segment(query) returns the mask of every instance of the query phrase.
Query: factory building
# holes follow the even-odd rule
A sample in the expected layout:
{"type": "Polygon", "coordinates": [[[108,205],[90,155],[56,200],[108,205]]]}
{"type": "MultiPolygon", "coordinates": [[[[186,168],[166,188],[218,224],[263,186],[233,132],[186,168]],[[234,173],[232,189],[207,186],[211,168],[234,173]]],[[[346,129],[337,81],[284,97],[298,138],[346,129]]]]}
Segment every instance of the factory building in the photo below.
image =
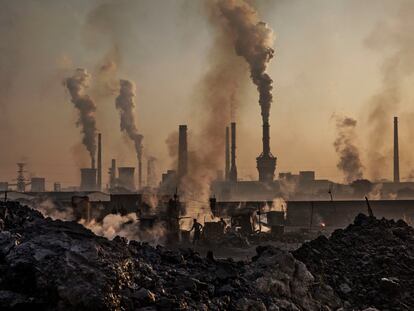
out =
{"type": "Polygon", "coordinates": [[[94,168],[83,168],[79,171],[81,172],[81,177],[80,190],[83,191],[96,191],[97,187],[97,170],[94,168]]]}
{"type": "Polygon", "coordinates": [[[45,192],[45,178],[37,177],[32,177],[31,180],[30,185],[31,183],[31,192],[45,192]]]}
{"type": "Polygon", "coordinates": [[[7,182],[0,182],[0,191],[7,191],[9,187],[9,183],[7,182]]]}
{"type": "Polygon", "coordinates": [[[129,191],[135,191],[136,189],[134,176],[135,172],[135,168],[133,167],[118,167],[118,186],[119,188],[123,188],[129,191]]]}

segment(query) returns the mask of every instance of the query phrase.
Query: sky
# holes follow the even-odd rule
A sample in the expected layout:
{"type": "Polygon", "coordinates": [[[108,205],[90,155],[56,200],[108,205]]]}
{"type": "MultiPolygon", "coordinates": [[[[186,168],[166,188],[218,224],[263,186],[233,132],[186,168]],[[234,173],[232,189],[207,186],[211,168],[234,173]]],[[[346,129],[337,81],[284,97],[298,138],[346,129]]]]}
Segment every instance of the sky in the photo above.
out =
{"type": "MultiPolygon", "coordinates": [[[[117,158],[119,166],[136,166],[136,156],[132,144],[120,130],[118,112],[115,107],[116,93],[105,93],[95,74],[104,60],[112,53],[114,45],[118,48],[116,79],[129,79],[136,84],[136,125],[144,137],[144,155],[157,157],[157,174],[173,167],[174,160],[169,155],[166,139],[182,124],[188,124],[190,136],[198,131],[205,112],[200,106],[200,83],[211,65],[209,55],[216,29],[209,22],[202,0],[87,0],[28,0],[24,1],[0,0],[0,139],[0,181],[12,181],[16,175],[16,162],[27,162],[27,176],[46,177],[49,190],[56,181],[64,186],[79,185],[79,168],[89,165],[88,154],[81,144],[80,128],[76,127],[77,113],[63,84],[64,79],[72,75],[77,67],[85,68],[93,75],[88,93],[97,105],[97,128],[103,134],[104,184],[108,181],[106,172],[112,158],[117,158]]],[[[409,178],[413,162],[411,151],[413,111],[410,70],[400,70],[398,82],[401,99],[398,105],[389,100],[384,113],[386,123],[381,125],[381,134],[373,125],[376,121],[369,117],[375,104],[372,99],[384,89],[384,65],[404,46],[409,52],[414,41],[414,24],[405,23],[401,12],[414,11],[411,1],[366,0],[256,0],[251,2],[260,18],[273,29],[275,38],[275,55],[267,70],[274,81],[274,99],[270,116],[272,153],[277,157],[277,173],[286,171],[315,170],[318,178],[343,182],[343,173],[337,168],[338,158],[333,143],[337,135],[333,115],[343,115],[357,119],[357,140],[366,178],[388,179],[392,178],[392,117],[397,114],[400,119],[400,139],[401,177],[409,178]],[[373,142],[377,143],[385,161],[377,164],[372,156],[373,142]],[[380,166],[380,172],[374,170],[373,166],[380,166]]],[[[238,165],[239,177],[246,180],[258,178],[255,159],[261,152],[261,121],[257,90],[251,82],[244,87],[234,118],[238,125],[238,165]]],[[[411,63],[403,63],[402,68],[410,68],[411,63]]]]}

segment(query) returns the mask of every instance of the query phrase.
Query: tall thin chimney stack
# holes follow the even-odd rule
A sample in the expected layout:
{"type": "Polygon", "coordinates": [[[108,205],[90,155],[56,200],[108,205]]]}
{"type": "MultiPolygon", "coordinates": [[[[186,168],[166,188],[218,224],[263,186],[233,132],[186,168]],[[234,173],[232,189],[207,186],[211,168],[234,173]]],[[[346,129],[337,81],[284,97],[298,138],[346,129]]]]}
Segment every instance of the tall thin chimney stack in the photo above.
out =
{"type": "Polygon", "coordinates": [[[98,136],[98,149],[97,162],[98,160],[97,167],[97,190],[100,191],[102,190],[102,148],[101,133],[99,133],[98,136]]]}
{"type": "Polygon", "coordinates": [[[394,182],[396,183],[400,182],[399,167],[399,152],[398,133],[398,117],[394,117],[394,182]]]}
{"type": "Polygon", "coordinates": [[[257,162],[257,167],[259,174],[259,181],[268,183],[274,181],[274,175],[276,167],[276,157],[273,156],[270,150],[270,137],[269,130],[270,126],[267,118],[263,118],[263,123],[262,128],[263,132],[262,136],[263,150],[261,154],[256,158],[257,162]]]}
{"type": "Polygon", "coordinates": [[[114,189],[116,186],[116,161],[117,160],[113,159],[111,161],[111,167],[109,171],[110,173],[110,178],[109,187],[110,189],[114,189]]]}
{"type": "Polygon", "coordinates": [[[142,160],[141,156],[138,156],[138,190],[141,190],[142,188],[142,160]]]}
{"type": "Polygon", "coordinates": [[[230,162],[230,129],[227,125],[226,129],[225,146],[225,180],[227,181],[229,180],[230,162]]]}
{"type": "Polygon", "coordinates": [[[178,162],[178,167],[177,172],[178,182],[180,182],[183,177],[187,174],[188,165],[187,132],[187,125],[179,125],[179,131],[178,162]]]}
{"type": "Polygon", "coordinates": [[[233,182],[237,182],[237,176],[236,157],[236,124],[237,123],[233,122],[231,124],[231,164],[229,174],[229,180],[233,182]]]}

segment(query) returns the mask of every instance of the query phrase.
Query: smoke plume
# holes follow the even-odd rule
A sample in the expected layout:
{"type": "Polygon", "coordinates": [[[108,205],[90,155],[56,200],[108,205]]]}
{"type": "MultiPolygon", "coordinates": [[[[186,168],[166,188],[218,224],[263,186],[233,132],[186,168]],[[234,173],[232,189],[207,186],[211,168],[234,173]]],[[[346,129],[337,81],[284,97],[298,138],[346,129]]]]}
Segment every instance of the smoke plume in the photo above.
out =
{"type": "Polygon", "coordinates": [[[89,85],[90,77],[86,69],[78,68],[73,76],[66,79],[65,81],[65,85],[70,94],[72,102],[79,111],[79,118],[76,125],[82,127],[83,138],[82,141],[93,160],[95,158],[96,148],[96,136],[97,132],[95,114],[96,110],[96,106],[94,102],[85,92],[89,85]]]}
{"type": "MultiPolygon", "coordinates": [[[[242,59],[235,54],[230,30],[215,1],[205,1],[202,12],[206,15],[213,37],[212,44],[207,55],[207,70],[199,82],[194,93],[196,104],[194,114],[202,117],[197,123],[198,129],[190,129],[189,133],[188,174],[184,177],[180,186],[180,192],[184,194],[184,198],[189,204],[188,213],[193,209],[195,214],[199,213],[201,208],[208,207],[208,200],[210,193],[210,184],[216,177],[217,170],[222,170],[224,163],[225,137],[225,128],[234,118],[242,96],[248,70],[242,59]],[[195,200],[203,202],[199,204],[195,200]]],[[[170,135],[167,144],[174,161],[176,163],[176,133],[170,135]],[[170,147],[174,148],[172,153],[170,147]]]]}
{"type": "Polygon", "coordinates": [[[119,95],[116,99],[116,107],[120,113],[120,125],[121,131],[125,132],[134,144],[138,159],[142,159],[142,143],[143,137],[138,131],[135,122],[135,118],[134,114],[135,104],[134,100],[135,94],[135,87],[134,83],[128,80],[120,80],[120,91],[119,95]]]}
{"type": "Polygon", "coordinates": [[[256,11],[244,1],[219,0],[217,1],[208,1],[206,5],[207,13],[215,35],[209,58],[210,64],[209,70],[201,82],[201,93],[203,97],[201,101],[205,119],[201,131],[197,138],[204,145],[189,153],[189,176],[184,181],[184,189],[187,196],[194,196],[203,201],[207,199],[209,194],[209,185],[215,177],[218,169],[222,169],[225,141],[225,127],[236,118],[235,113],[240,103],[240,95],[246,83],[245,77],[248,69],[242,59],[236,56],[242,56],[247,62],[250,68],[251,77],[259,91],[263,119],[268,121],[270,105],[272,101],[271,91],[272,87],[272,79],[265,73],[267,64],[273,54],[272,45],[272,32],[264,23],[259,21],[256,11]]]}
{"type": "Polygon", "coordinates": [[[370,48],[377,51],[383,51],[390,47],[393,52],[384,61],[381,68],[382,78],[382,82],[380,90],[370,99],[369,104],[370,109],[368,117],[370,127],[369,144],[368,142],[370,163],[369,168],[372,177],[376,179],[381,177],[380,173],[392,161],[387,161],[391,154],[390,147],[389,149],[391,139],[392,119],[403,99],[402,94],[403,83],[405,79],[414,72],[414,64],[412,56],[414,52],[414,38],[412,34],[414,30],[414,21],[412,17],[414,13],[414,3],[411,1],[405,1],[401,7],[398,14],[392,22],[388,23],[383,22],[376,26],[375,29],[366,40],[366,45],[370,48]]]}
{"type": "Polygon", "coordinates": [[[146,230],[140,230],[139,220],[134,212],[124,216],[117,214],[110,214],[104,217],[104,219],[100,222],[93,220],[89,222],[83,219],[78,222],[89,229],[97,235],[105,237],[111,240],[118,236],[125,238],[129,240],[144,241],[152,245],[165,244],[165,228],[161,223],[157,223],[154,227],[146,230]]]}
{"type": "Polygon", "coordinates": [[[357,121],[351,118],[347,117],[341,117],[337,116],[336,121],[337,137],[334,143],[335,149],[339,157],[339,161],[337,164],[337,168],[343,172],[346,182],[350,183],[354,181],[363,177],[363,167],[361,162],[360,157],[359,151],[355,144],[356,135],[355,133],[355,129],[357,121]]]}
{"type": "Polygon", "coordinates": [[[244,1],[230,0],[220,0],[218,5],[222,13],[227,20],[232,33],[236,53],[244,58],[250,67],[250,73],[252,81],[256,85],[259,92],[259,100],[263,122],[267,123],[269,118],[270,108],[272,101],[272,80],[266,72],[266,68],[274,53],[273,47],[273,32],[264,22],[259,20],[258,15],[254,8],[244,1]]]}

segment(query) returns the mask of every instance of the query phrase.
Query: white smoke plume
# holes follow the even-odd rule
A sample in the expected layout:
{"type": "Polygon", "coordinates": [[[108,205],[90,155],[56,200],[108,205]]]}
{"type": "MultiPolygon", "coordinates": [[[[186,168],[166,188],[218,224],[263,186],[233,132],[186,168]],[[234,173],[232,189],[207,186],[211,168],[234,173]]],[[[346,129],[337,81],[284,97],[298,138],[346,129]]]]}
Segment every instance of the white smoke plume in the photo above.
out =
{"type": "Polygon", "coordinates": [[[90,155],[91,159],[95,158],[97,145],[96,144],[96,138],[97,132],[95,115],[96,109],[96,105],[94,102],[85,92],[89,85],[90,80],[90,76],[86,69],[78,68],[73,76],[66,79],[64,83],[70,94],[72,102],[79,113],[79,117],[77,123],[82,129],[83,137],[82,141],[90,155]]]}
{"type": "Polygon", "coordinates": [[[165,227],[160,223],[155,224],[154,227],[147,230],[140,230],[139,225],[139,220],[134,212],[124,216],[117,214],[109,214],[100,222],[93,220],[89,222],[83,219],[78,222],[89,229],[97,235],[105,237],[111,240],[117,236],[123,237],[129,240],[144,241],[154,245],[162,244],[165,243],[165,227]]]}
{"type": "Polygon", "coordinates": [[[353,119],[348,117],[344,117],[336,116],[336,123],[337,137],[334,142],[334,146],[339,158],[337,165],[338,169],[339,169],[343,172],[346,182],[350,183],[358,179],[363,179],[363,166],[360,159],[360,153],[355,143],[356,137],[355,128],[357,124],[357,121],[353,119]]]}
{"type": "Polygon", "coordinates": [[[135,110],[135,104],[134,100],[135,94],[135,87],[134,83],[128,80],[120,80],[120,91],[119,95],[116,99],[116,107],[119,111],[120,115],[120,125],[121,131],[125,132],[134,144],[138,159],[142,159],[142,144],[143,136],[139,133],[135,122],[135,118],[134,114],[135,110]]]}
{"type": "Polygon", "coordinates": [[[73,212],[71,208],[61,208],[54,203],[50,198],[46,198],[46,199],[37,200],[37,199],[32,202],[29,203],[28,206],[38,211],[45,217],[49,217],[53,219],[54,220],[58,219],[60,220],[69,221],[74,220],[74,217],[73,212]]]}

